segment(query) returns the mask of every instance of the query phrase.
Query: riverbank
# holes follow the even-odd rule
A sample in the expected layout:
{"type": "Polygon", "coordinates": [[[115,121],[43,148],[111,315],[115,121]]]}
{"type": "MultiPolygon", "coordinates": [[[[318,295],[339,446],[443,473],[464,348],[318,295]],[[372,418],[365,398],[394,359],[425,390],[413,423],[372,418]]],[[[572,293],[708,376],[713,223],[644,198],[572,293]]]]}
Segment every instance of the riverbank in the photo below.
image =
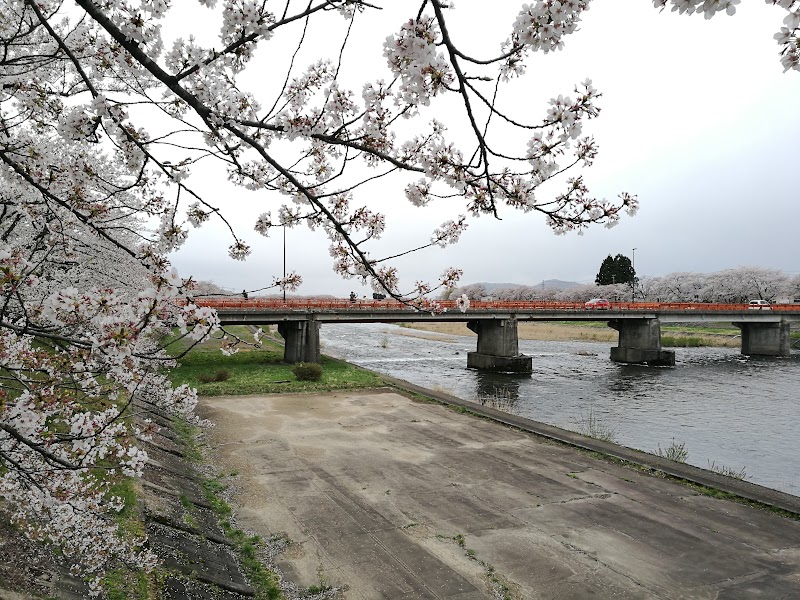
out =
{"type": "Polygon", "coordinates": [[[417,401],[388,389],[319,394],[201,398],[200,413],[216,423],[207,436],[221,472],[237,473],[225,481],[235,489],[233,497],[240,526],[261,536],[284,533],[289,547],[276,561],[286,577],[305,589],[338,588],[343,599],[404,598],[485,598],[586,597],[597,594],[632,599],[735,596],[789,597],[800,586],[800,523],[767,511],[710,497],[645,469],[630,468],[611,460],[436,403],[417,401]]]}
{"type": "MultiPolygon", "coordinates": [[[[584,324],[543,322],[522,322],[518,323],[518,339],[545,341],[577,341],[616,342],[619,334],[604,323],[588,323],[584,324]]],[[[679,346],[740,347],[741,341],[737,329],[715,329],[687,326],[663,326],[662,331],[662,341],[664,346],[679,346]]],[[[435,323],[415,322],[402,324],[402,327],[409,331],[431,332],[444,335],[474,337],[477,335],[467,328],[466,323],[450,322],[435,323]]]]}
{"type": "MultiPolygon", "coordinates": [[[[593,440],[560,429],[577,447],[567,446],[466,413],[489,413],[491,409],[449,398],[451,408],[384,390],[346,390],[317,394],[283,394],[201,398],[200,413],[216,424],[207,434],[220,486],[229,487],[239,527],[260,537],[277,536],[286,541],[287,549],[274,559],[277,567],[298,590],[332,593],[343,599],[395,597],[531,599],[544,593],[580,598],[601,589],[628,598],[715,596],[722,593],[776,597],[795,589],[800,547],[798,524],[774,513],[706,496],[726,493],[667,480],[659,468],[625,466],[614,458],[630,449],[593,440]]],[[[709,471],[668,462],[667,468],[695,470],[703,477],[722,477],[709,471]]],[[[442,401],[442,394],[421,388],[418,393],[442,401]]],[[[515,415],[487,415],[504,424],[515,415]]],[[[658,457],[636,453],[656,462],[658,457]]]]}

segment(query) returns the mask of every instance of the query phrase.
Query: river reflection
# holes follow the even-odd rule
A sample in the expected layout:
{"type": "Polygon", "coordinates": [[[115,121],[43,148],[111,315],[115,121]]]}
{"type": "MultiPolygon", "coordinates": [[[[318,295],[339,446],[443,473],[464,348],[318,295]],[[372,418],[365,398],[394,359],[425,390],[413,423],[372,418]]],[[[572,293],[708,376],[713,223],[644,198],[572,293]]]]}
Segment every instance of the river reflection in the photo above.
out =
{"type": "Polygon", "coordinates": [[[347,359],[353,363],[472,401],[500,401],[517,414],[567,429],[580,430],[588,415],[615,432],[618,443],[650,452],[669,446],[673,441],[684,444],[689,453],[687,462],[707,469],[711,463],[738,470],[745,468],[750,481],[800,495],[800,438],[795,430],[800,422],[800,353],[788,358],[743,358],[735,348],[676,348],[676,367],[666,368],[614,364],[608,359],[611,343],[520,341],[520,351],[533,357],[532,375],[493,374],[466,369],[466,353],[475,349],[475,338],[446,335],[413,336],[409,330],[386,324],[346,324],[322,326],[323,352],[347,359]]]}
{"type": "Polygon", "coordinates": [[[531,374],[513,374],[476,372],[474,376],[475,386],[474,397],[489,397],[497,395],[502,395],[507,396],[511,399],[518,400],[520,396],[520,385],[522,381],[528,382],[531,378],[531,374]]]}

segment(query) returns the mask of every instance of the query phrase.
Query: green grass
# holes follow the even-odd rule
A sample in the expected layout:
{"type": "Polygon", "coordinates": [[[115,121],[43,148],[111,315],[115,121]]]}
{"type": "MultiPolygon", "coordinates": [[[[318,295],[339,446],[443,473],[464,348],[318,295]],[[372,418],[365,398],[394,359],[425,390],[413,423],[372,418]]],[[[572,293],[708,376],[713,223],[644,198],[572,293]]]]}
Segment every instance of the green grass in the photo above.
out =
{"type": "Polygon", "coordinates": [[[114,515],[114,517],[123,536],[138,537],[144,535],[145,531],[144,521],[139,509],[137,494],[135,488],[136,483],[134,479],[129,477],[121,476],[110,485],[107,496],[118,496],[123,500],[124,506],[122,510],[114,515]]]}
{"type": "MultiPolygon", "coordinates": [[[[111,600],[148,600],[151,596],[152,587],[158,587],[159,568],[149,574],[123,566],[121,566],[105,573],[102,578],[102,584],[105,591],[105,597],[111,600]]],[[[110,485],[108,496],[119,496],[124,502],[124,508],[113,516],[118,525],[120,533],[124,538],[141,537],[146,534],[145,523],[138,502],[134,479],[129,477],[121,477],[110,485]]]]}
{"type": "MultiPolygon", "coordinates": [[[[284,598],[280,590],[278,576],[258,558],[258,550],[263,541],[257,536],[250,536],[232,525],[231,520],[233,510],[223,497],[226,486],[219,476],[215,478],[202,478],[200,484],[204,495],[216,515],[227,538],[233,542],[242,565],[254,590],[258,600],[280,600],[284,598]]],[[[201,429],[180,419],[173,419],[174,427],[187,455],[192,455],[195,462],[203,460],[198,437],[201,429]]],[[[180,501],[189,516],[184,522],[193,527],[192,502],[184,495],[180,495],[180,501]]]]}
{"type": "MultiPolygon", "coordinates": [[[[264,340],[261,348],[246,347],[231,356],[225,356],[219,351],[224,342],[218,339],[212,339],[194,347],[179,359],[179,366],[171,370],[170,377],[174,385],[187,384],[197,389],[199,396],[212,396],[272,393],[294,393],[319,392],[331,390],[378,387],[384,385],[378,375],[338,360],[323,356],[321,362],[323,370],[322,378],[318,381],[298,381],[292,371],[293,365],[283,363],[283,347],[274,341],[264,340]],[[223,369],[230,373],[228,380],[203,383],[200,378],[223,369]]],[[[252,334],[245,326],[225,328],[245,339],[252,340],[252,334]]],[[[183,339],[167,348],[174,356],[185,350],[189,345],[183,339]]]]}
{"type": "Polygon", "coordinates": [[[108,573],[104,579],[105,597],[109,600],[147,600],[151,597],[150,592],[150,584],[148,576],[143,572],[133,572],[127,569],[118,569],[108,573]]]}
{"type": "Polygon", "coordinates": [[[201,462],[203,457],[200,446],[197,442],[197,437],[199,433],[199,428],[182,419],[176,418],[172,420],[171,429],[177,434],[182,446],[183,455],[186,460],[196,463],[201,462]]]}
{"type": "MultiPolygon", "coordinates": [[[[732,326],[728,327],[710,326],[700,325],[683,324],[679,325],[662,325],[661,330],[669,332],[678,333],[712,334],[731,335],[739,335],[741,331],[737,328],[732,326]]],[[[554,321],[551,323],[594,328],[607,328],[606,321],[595,322],[593,321],[554,321]]]]}
{"type": "Polygon", "coordinates": [[[552,324],[573,326],[593,328],[607,328],[607,321],[590,321],[578,320],[574,321],[568,320],[570,321],[550,321],[546,323],[552,324]]]}
{"type": "Polygon", "coordinates": [[[663,347],[701,347],[709,345],[708,341],[698,337],[688,336],[661,336],[661,343],[663,347]]]}
{"type": "Polygon", "coordinates": [[[232,509],[221,496],[226,486],[217,479],[207,479],[202,482],[204,494],[218,516],[226,537],[234,543],[238,552],[241,563],[255,592],[255,598],[259,600],[280,600],[284,598],[280,589],[278,575],[264,564],[259,558],[259,550],[262,544],[261,538],[256,535],[252,536],[233,526],[230,520],[232,509]]]}

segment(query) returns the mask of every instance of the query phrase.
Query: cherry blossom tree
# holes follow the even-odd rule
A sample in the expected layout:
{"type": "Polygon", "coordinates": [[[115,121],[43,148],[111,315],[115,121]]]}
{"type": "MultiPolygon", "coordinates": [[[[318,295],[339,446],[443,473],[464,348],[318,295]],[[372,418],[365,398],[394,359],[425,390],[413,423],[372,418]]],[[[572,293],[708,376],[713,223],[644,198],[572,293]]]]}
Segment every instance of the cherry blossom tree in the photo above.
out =
{"type": "MultiPolygon", "coordinates": [[[[112,560],[150,568],[155,559],[140,543],[119,537],[112,517],[122,503],[111,491],[115,477],[140,474],[147,457],[138,443],[154,429],[134,409],[145,402],[188,416],[195,402],[194,390],[170,387],[164,371],[171,364],[159,340],[173,328],[198,341],[218,327],[214,312],[191,303],[192,283],[172,271],[166,255],[183,245],[191,229],[215,219],[229,226],[231,258],[246,259],[251,249],[232,227],[218,201],[193,184],[190,175],[211,163],[222,167],[233,184],[284,201],[258,217],[253,225],[259,234],[303,224],[326,233],[335,270],[345,278],[359,278],[401,300],[423,306],[434,290],[454,287],[461,271],[449,267],[438,280],[401,289],[396,260],[409,252],[456,243],[472,216],[497,216],[510,210],[540,213],[556,233],[579,232],[593,223],[611,226],[637,209],[637,198],[624,192],[611,201],[593,196],[578,169],[591,165],[599,150],[587,127],[599,114],[600,93],[588,79],[556,94],[537,117],[507,113],[501,91],[507,81],[523,76],[530,54],[557,51],[576,30],[590,0],[540,0],[522,6],[493,56],[478,56],[457,41],[473,37],[451,29],[453,4],[446,0],[410,2],[405,22],[387,24],[384,77],[368,78],[341,58],[359,28],[383,27],[380,6],[366,0],[310,0],[302,5],[236,0],[201,0],[194,10],[207,12],[187,23],[169,0],[73,0],[2,0],[0,18],[0,335],[0,495],[25,534],[56,542],[82,573],[98,573],[112,560]],[[413,206],[462,203],[420,243],[399,252],[380,255],[375,244],[386,230],[387,217],[369,203],[370,184],[390,179],[413,206]],[[327,54],[301,66],[311,20],[326,24],[327,54]],[[214,43],[194,30],[203,24],[217,31],[214,43]],[[545,194],[544,185],[559,185],[562,191],[545,194]]],[[[785,69],[798,69],[798,2],[773,0],[787,16],[777,37],[785,69]]],[[[655,0],[655,6],[690,14],[732,13],[739,0],[655,0]]],[[[284,289],[299,284],[299,274],[275,279],[284,289]]]]}
{"type": "Polygon", "coordinates": [[[451,297],[458,296],[465,296],[472,300],[480,300],[490,295],[484,283],[479,283],[477,284],[471,284],[457,288],[454,292],[450,293],[451,297]]]}
{"type": "Polygon", "coordinates": [[[793,302],[800,302],[800,274],[799,274],[789,280],[786,290],[787,298],[793,302]]]}
{"type": "Polygon", "coordinates": [[[789,278],[779,270],[756,267],[739,267],[734,269],[729,269],[707,276],[705,285],[700,294],[704,301],[716,302],[745,303],[753,299],[761,299],[773,302],[785,294],[789,284],[789,278]]]}
{"type": "Polygon", "coordinates": [[[671,302],[690,302],[704,300],[700,295],[705,286],[705,275],[689,272],[676,272],[655,278],[647,278],[645,299],[650,301],[671,302]]]}
{"type": "Polygon", "coordinates": [[[792,280],[782,271],[760,267],[745,266],[709,274],[681,272],[671,273],[663,276],[643,279],[641,288],[644,298],[649,301],[677,302],[745,303],[752,299],[763,299],[774,302],[785,297],[792,297],[792,280]]]}

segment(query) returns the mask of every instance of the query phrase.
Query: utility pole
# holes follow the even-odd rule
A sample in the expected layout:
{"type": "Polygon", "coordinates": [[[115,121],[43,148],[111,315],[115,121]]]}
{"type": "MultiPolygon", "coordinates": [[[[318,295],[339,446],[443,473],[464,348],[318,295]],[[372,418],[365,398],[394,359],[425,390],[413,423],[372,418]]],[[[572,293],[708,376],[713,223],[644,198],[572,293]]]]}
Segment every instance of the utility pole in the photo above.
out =
{"type": "Polygon", "coordinates": [[[284,279],[282,287],[283,293],[283,303],[286,303],[286,286],[285,282],[286,278],[286,226],[284,223],[283,228],[283,279],[284,279]]]}
{"type": "Polygon", "coordinates": [[[636,281],[635,260],[635,254],[636,248],[632,248],[632,268],[633,272],[632,285],[632,301],[635,302],[635,285],[636,281]]]}

